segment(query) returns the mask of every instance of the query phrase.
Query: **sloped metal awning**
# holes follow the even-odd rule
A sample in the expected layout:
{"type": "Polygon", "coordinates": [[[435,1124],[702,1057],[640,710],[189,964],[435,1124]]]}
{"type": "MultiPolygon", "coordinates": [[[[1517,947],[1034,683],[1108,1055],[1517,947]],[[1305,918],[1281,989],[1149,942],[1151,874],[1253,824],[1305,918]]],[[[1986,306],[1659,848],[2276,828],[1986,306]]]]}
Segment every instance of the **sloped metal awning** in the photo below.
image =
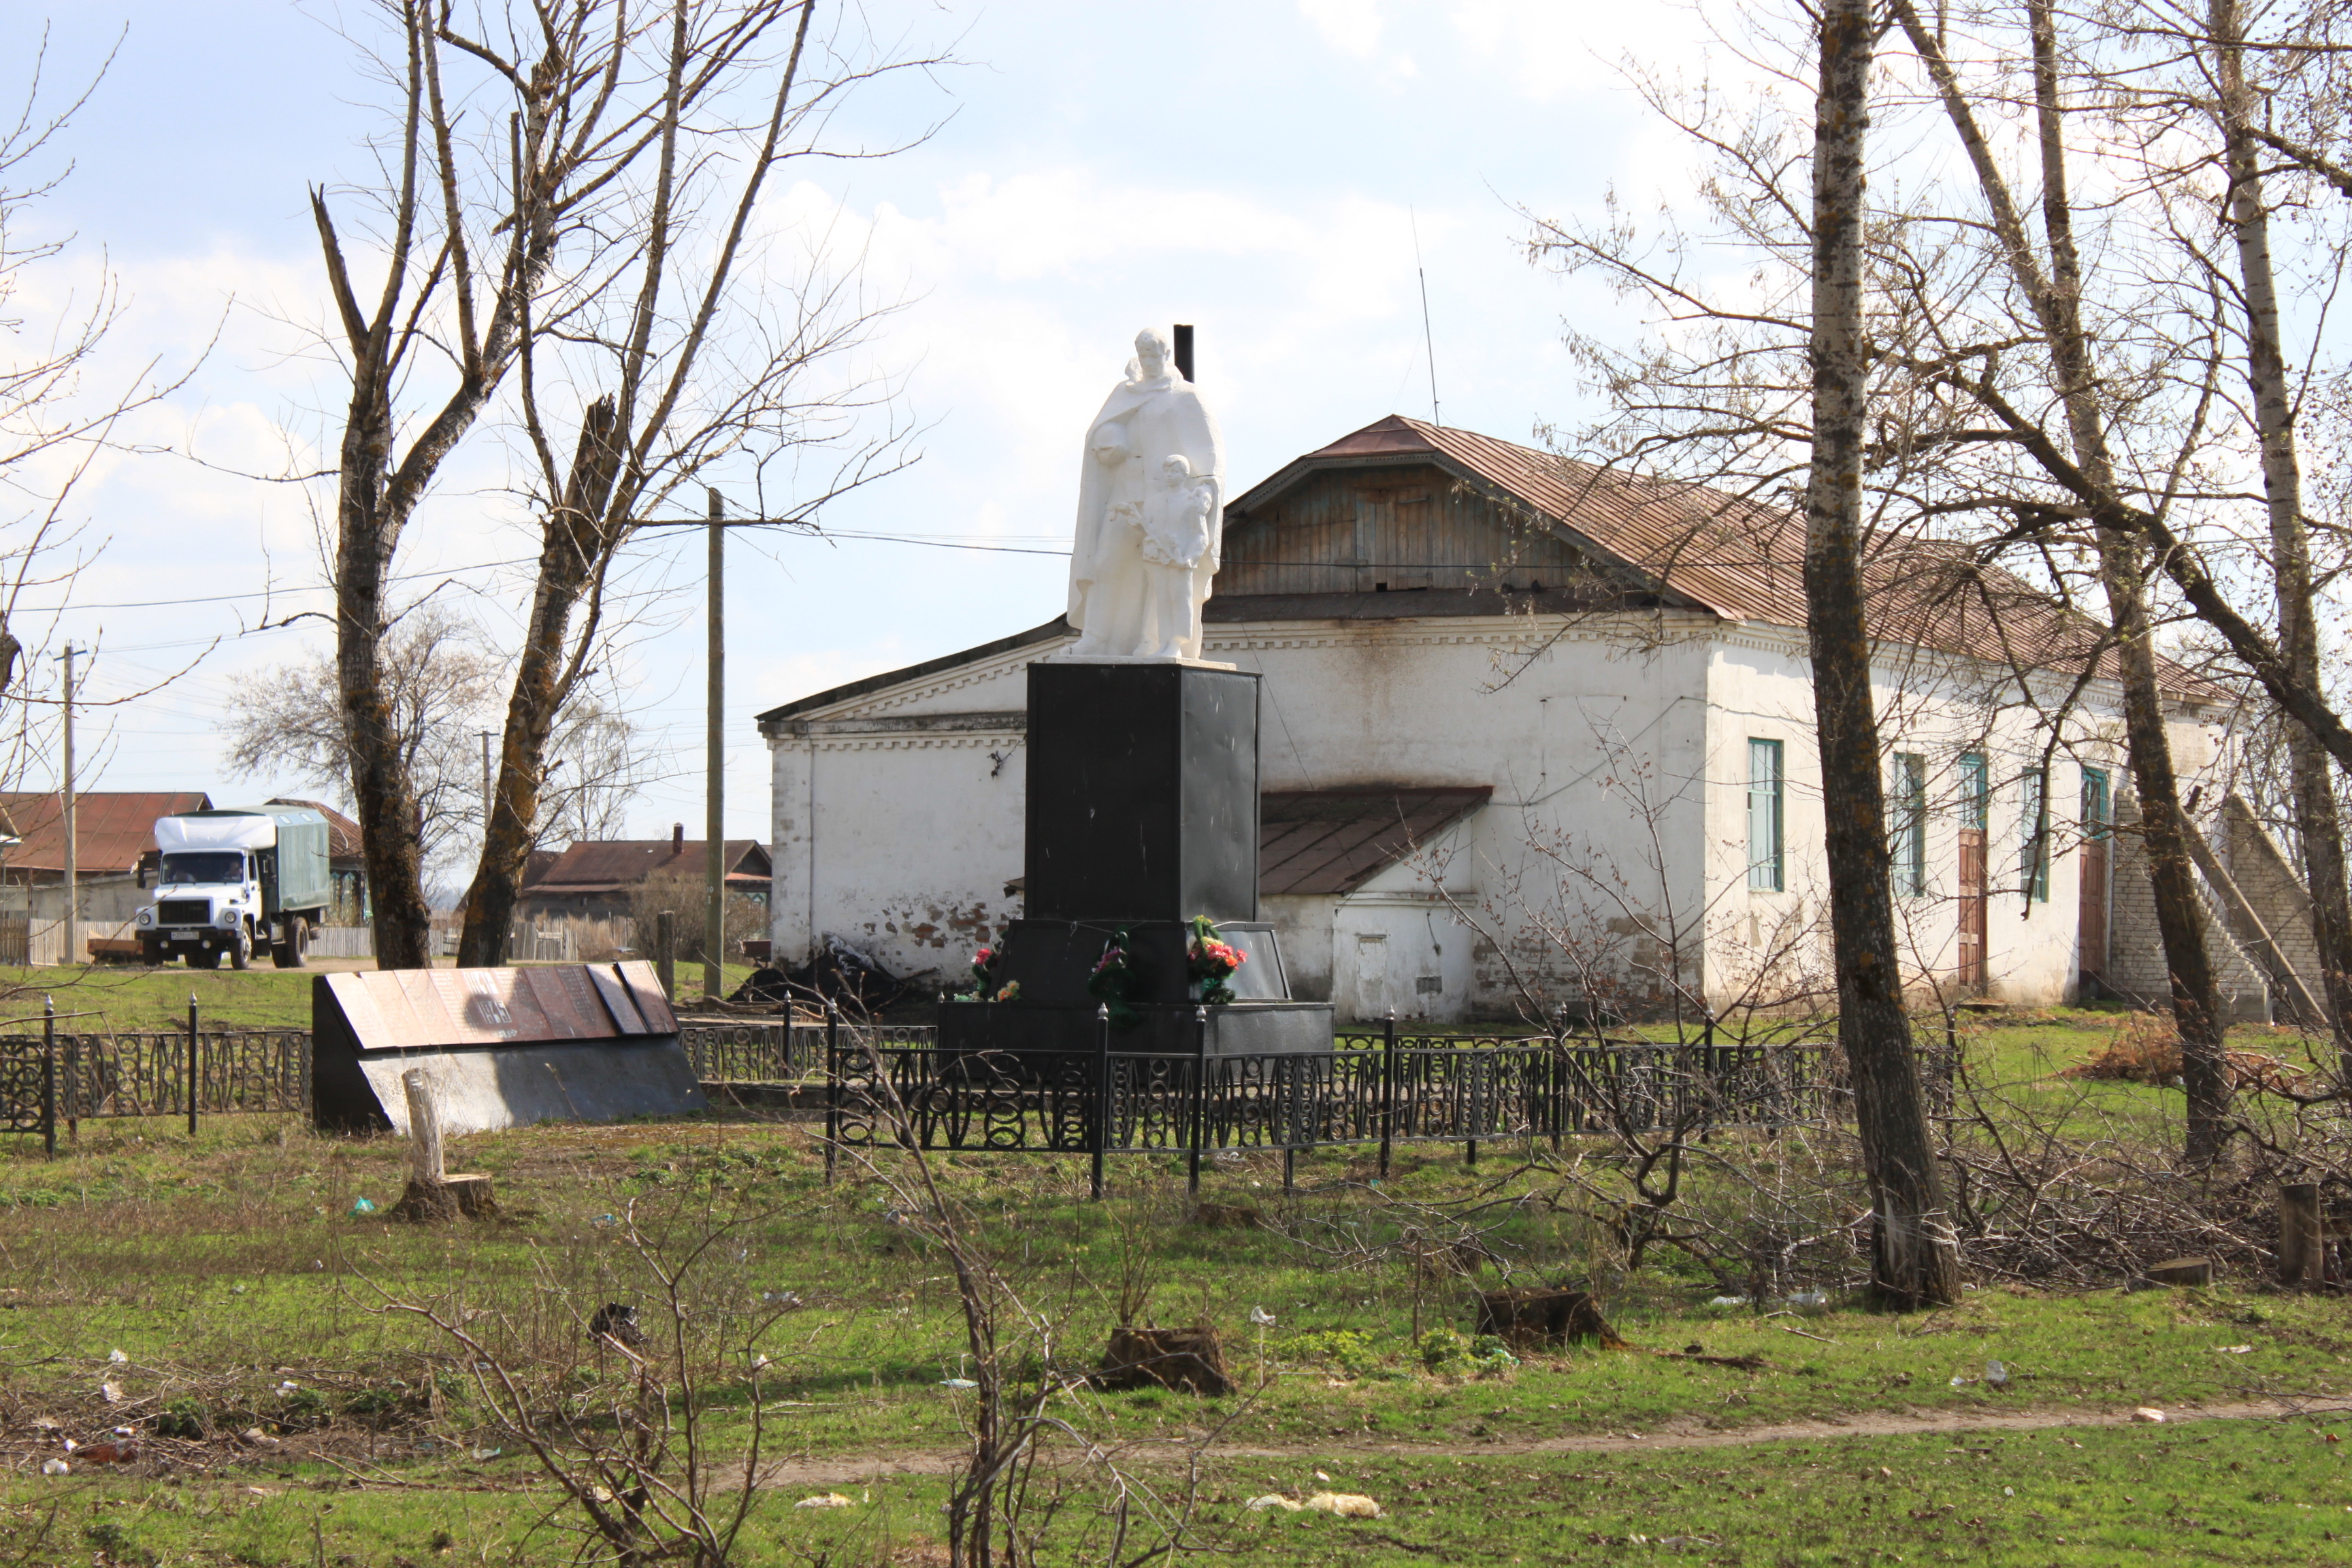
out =
{"type": "Polygon", "coordinates": [[[1491,799],[1493,786],[1421,786],[1400,784],[1294,792],[1266,792],[1261,795],[1260,895],[1344,895],[1357,889],[1381,870],[1413,853],[1491,799]]]}

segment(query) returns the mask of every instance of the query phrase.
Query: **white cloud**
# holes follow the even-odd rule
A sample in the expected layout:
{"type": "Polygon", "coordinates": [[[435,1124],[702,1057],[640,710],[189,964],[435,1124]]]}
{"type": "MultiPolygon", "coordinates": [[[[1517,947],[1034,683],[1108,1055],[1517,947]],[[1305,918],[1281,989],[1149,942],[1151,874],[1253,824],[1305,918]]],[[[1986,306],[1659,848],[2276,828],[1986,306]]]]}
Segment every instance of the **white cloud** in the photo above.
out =
{"type": "Polygon", "coordinates": [[[1299,0],[1300,13],[1313,25],[1327,45],[1345,54],[1368,58],[1377,49],[1384,26],[1378,0],[1299,0]]]}

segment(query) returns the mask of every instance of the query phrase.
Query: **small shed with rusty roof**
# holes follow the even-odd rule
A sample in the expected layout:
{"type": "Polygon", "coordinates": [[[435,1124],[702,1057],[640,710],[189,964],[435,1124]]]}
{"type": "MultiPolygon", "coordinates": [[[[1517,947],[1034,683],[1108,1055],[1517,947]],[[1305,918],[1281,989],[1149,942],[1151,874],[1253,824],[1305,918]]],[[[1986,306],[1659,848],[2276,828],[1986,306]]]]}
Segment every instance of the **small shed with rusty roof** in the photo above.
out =
{"type": "MultiPolygon", "coordinates": [[[[1700,1009],[1805,996],[1825,973],[1822,817],[1806,647],[1801,520],[1740,496],[1610,473],[1478,433],[1391,416],[1297,458],[1228,500],[1218,574],[1204,610],[1204,658],[1261,673],[1262,910],[1279,927],[1296,994],[1331,999],[1342,1018],[1460,1019],[1582,1007],[1700,1009]]],[[[1947,541],[1886,533],[1869,540],[1867,568],[1907,972],[1913,984],[2046,1004],[2077,994],[2106,969],[2106,943],[2137,942],[2098,853],[2121,794],[2120,698],[2096,625],[1947,541]],[[2063,710],[2057,748],[2039,716],[2063,710]]],[[[772,755],[774,952],[798,963],[830,938],[850,942],[900,974],[952,974],[1019,910],[1027,666],[1074,640],[1060,618],[984,644],[792,700],[759,716],[772,755]]],[[[2162,673],[2179,769],[2191,782],[2220,763],[2230,694],[2169,664],[2162,673]]]]}

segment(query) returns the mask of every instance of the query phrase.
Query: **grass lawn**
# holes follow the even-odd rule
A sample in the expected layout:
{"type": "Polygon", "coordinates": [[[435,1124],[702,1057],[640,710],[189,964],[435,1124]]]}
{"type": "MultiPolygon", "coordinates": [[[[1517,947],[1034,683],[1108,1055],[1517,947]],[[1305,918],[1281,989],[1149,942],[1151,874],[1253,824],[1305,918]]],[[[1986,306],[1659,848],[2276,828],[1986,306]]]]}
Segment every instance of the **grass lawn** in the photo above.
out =
{"type": "MultiPolygon", "coordinates": [[[[1199,1538],[1249,1563],[1597,1563],[1635,1553],[1725,1563],[2352,1562],[2352,1487],[2326,1412],[2352,1406],[2352,1303],[2227,1276],[2210,1289],[2044,1291],[1985,1279],[1952,1310],[1895,1317],[1865,1311],[1826,1279],[1821,1305],[1716,1306],[1724,1285],[1668,1247],[1631,1269],[1560,1169],[1490,1142],[1473,1170],[1452,1147],[1402,1145],[1385,1181],[1364,1149],[1303,1155],[1289,1195],[1276,1155],[1210,1162],[1201,1197],[1255,1216],[1241,1226],[1197,1224],[1176,1157],[1117,1158],[1109,1202],[1088,1203],[1083,1159],[934,1155],[934,1173],[1056,1337],[1056,1364],[1091,1366],[1128,1296],[1150,1321],[1215,1326],[1244,1393],[1223,1398],[1066,1388],[1053,1408],[1078,1432],[1137,1455],[1146,1479],[1176,1486],[1180,1447],[1206,1438],[1199,1538]],[[1509,1279],[1591,1287],[1630,1349],[1567,1348],[1475,1368],[1423,1353],[1432,1330],[1467,1330],[1473,1288],[1404,1244],[1470,1205],[1509,1279]],[[1385,1517],[1357,1521],[1244,1504],[1329,1488],[1379,1499],[1385,1517]],[[2114,1424],[2140,1405],[2172,1413],[2164,1426],[2114,1424]]],[[[754,1369],[775,1476],[747,1534],[741,1562],[939,1563],[941,1499],[969,1412],[961,1304],[940,1258],[898,1222],[897,1152],[844,1159],[831,1185],[812,1122],[734,1119],[523,1129],[452,1141],[451,1165],[495,1177],[501,1217],[439,1229],[389,1223],[405,1153],[394,1141],[319,1137],[299,1117],[208,1117],[193,1142],[167,1121],[92,1121],[50,1162],[32,1136],[0,1135],[0,1564],[548,1563],[570,1559],[562,1499],[492,1426],[467,1374],[476,1354],[403,1307],[430,1308],[551,1398],[598,1400],[626,1385],[624,1367],[590,1349],[582,1325],[604,1303],[626,1302],[664,1331],[650,1257],[686,1258],[688,1356],[702,1378],[712,1454],[740,1455],[750,1436],[754,1369]],[[40,1468],[126,1425],[144,1450],[132,1467],[40,1468]],[[837,1488],[853,1506],[804,1511],[792,1501],[837,1488]]],[[[1969,1024],[1972,1068],[2063,1109],[2164,1132],[2179,1118],[2176,1090],[2057,1076],[2108,1041],[2114,1021],[2064,1015],[1969,1024]]],[[[152,1025],[193,984],[226,1022],[302,1022],[308,974],[96,972],[68,994],[152,1025]]],[[[1050,1561],[1078,1561],[1100,1479],[1077,1474],[1050,1561]]],[[[1756,1159],[1798,1158],[1794,1138],[1752,1142],[1756,1159]]],[[[1606,1160],[1599,1140],[1562,1159],[1606,1160]]]]}

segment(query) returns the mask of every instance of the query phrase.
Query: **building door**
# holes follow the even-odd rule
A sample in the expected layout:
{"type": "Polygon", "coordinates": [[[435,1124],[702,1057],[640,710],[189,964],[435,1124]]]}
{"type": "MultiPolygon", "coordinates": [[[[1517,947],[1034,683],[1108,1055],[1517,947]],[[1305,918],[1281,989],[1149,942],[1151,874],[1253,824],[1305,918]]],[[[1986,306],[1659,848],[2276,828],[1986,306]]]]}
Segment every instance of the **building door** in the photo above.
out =
{"type": "Polygon", "coordinates": [[[1959,758],[1957,885],[1958,896],[1958,984],[1963,990],[1980,991],[1987,985],[1987,931],[1988,901],[1987,871],[1988,783],[1985,758],[1970,752],[1959,758]]]}
{"type": "Polygon", "coordinates": [[[2108,961],[2110,836],[2111,832],[2111,795],[2108,775],[2102,770],[2084,768],[2083,772],[2083,836],[2079,868],[2078,921],[2079,965],[2084,1000],[2095,998],[2108,961]]]}

